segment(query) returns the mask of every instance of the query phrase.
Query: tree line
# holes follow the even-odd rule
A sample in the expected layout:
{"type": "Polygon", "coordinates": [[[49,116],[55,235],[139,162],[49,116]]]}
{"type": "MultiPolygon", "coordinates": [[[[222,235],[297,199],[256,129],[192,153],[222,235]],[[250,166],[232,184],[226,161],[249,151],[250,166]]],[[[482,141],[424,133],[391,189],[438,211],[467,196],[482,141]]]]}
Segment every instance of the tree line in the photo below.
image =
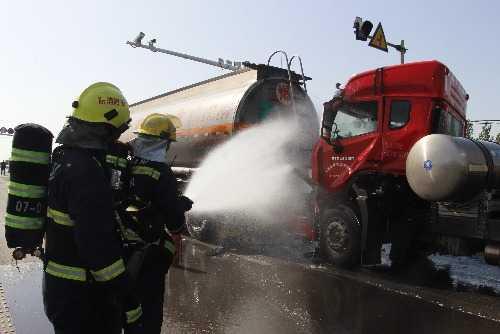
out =
{"type": "Polygon", "coordinates": [[[492,123],[490,122],[486,122],[482,123],[482,127],[480,132],[478,136],[476,137],[473,136],[473,126],[472,122],[468,121],[467,120],[466,137],[468,138],[481,140],[495,142],[499,144],[500,144],[500,132],[495,135],[491,133],[492,127],[492,123]]]}

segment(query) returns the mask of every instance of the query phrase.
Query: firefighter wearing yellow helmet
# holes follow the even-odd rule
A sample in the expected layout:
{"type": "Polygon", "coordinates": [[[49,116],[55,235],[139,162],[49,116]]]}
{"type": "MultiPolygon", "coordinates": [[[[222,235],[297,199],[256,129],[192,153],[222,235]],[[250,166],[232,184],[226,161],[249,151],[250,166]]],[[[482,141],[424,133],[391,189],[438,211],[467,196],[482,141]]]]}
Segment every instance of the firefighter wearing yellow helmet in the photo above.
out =
{"type": "Polygon", "coordinates": [[[176,141],[176,129],[181,126],[180,119],[175,116],[171,115],[167,115],[155,113],[154,114],[148,115],[141,123],[137,133],[138,134],[146,135],[151,136],[167,139],[170,141],[176,141]]]}
{"type": "Polygon", "coordinates": [[[141,318],[142,310],[137,298],[132,296],[130,279],[126,271],[121,242],[117,231],[112,202],[112,193],[107,172],[104,168],[104,157],[110,143],[114,142],[128,126],[130,115],[128,104],[121,91],[111,83],[99,82],[87,87],[73,104],[74,109],[56,140],[60,145],[53,151],[48,189],[48,204],[46,226],[46,255],[45,259],[43,293],[46,314],[53,325],[56,333],[120,333],[124,320],[130,332],[140,331],[142,326],[141,318]]]}
{"type": "Polygon", "coordinates": [[[135,133],[138,136],[129,143],[133,154],[131,165],[130,198],[130,205],[127,210],[130,221],[123,220],[125,230],[123,234],[126,240],[127,257],[129,265],[128,269],[135,285],[143,311],[144,333],[160,334],[162,325],[165,282],[165,277],[174,258],[176,247],[174,239],[179,240],[181,234],[188,234],[185,219],[185,212],[191,208],[192,201],[179,194],[176,179],[170,167],[167,163],[167,153],[170,143],[177,140],[176,132],[181,123],[177,117],[171,115],[157,114],[151,114],[144,119],[135,133]]]}

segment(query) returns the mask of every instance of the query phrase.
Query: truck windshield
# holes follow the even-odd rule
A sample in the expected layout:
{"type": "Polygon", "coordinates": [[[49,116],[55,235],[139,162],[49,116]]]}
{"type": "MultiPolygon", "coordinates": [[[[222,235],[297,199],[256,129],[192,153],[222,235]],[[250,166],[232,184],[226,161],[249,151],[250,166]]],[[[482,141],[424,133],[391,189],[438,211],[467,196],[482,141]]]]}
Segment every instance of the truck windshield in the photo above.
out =
{"type": "Polygon", "coordinates": [[[338,107],[335,119],[338,131],[337,136],[340,138],[346,138],[360,135],[376,131],[377,127],[377,104],[374,100],[369,102],[349,103],[344,103],[338,107]]]}

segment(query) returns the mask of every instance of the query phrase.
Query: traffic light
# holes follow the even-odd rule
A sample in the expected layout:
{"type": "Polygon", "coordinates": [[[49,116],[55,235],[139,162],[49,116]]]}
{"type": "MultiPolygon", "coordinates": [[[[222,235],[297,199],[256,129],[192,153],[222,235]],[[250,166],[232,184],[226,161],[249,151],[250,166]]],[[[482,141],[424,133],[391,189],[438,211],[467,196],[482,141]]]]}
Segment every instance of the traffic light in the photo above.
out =
{"type": "Polygon", "coordinates": [[[355,30],[356,40],[360,40],[365,41],[367,40],[371,31],[373,27],[373,24],[369,21],[368,20],[364,21],[360,17],[356,17],[354,23],[353,27],[355,30]]]}

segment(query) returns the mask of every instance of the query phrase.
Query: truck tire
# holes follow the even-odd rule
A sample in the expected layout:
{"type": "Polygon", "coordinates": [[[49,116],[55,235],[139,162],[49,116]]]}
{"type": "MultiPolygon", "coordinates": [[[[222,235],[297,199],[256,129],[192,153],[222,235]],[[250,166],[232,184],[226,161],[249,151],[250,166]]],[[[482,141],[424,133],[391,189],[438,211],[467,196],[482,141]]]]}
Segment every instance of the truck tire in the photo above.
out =
{"type": "Polygon", "coordinates": [[[358,266],[360,262],[361,227],[354,211],[350,208],[341,204],[338,208],[326,210],[322,216],[321,222],[320,245],[322,255],[329,261],[335,265],[344,268],[352,268],[358,266]]]}

